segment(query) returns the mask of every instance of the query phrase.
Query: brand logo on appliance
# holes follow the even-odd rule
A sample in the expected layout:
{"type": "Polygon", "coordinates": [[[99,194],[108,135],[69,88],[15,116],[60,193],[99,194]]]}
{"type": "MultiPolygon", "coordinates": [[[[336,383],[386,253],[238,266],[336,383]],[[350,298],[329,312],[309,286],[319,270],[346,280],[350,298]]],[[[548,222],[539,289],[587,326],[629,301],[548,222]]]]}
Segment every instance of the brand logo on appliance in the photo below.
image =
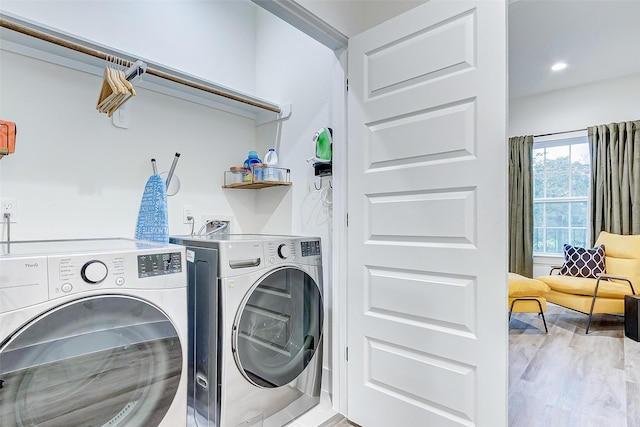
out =
{"type": "Polygon", "coordinates": [[[38,267],[38,263],[28,264],[30,263],[25,263],[25,268],[36,268],[38,267]]]}

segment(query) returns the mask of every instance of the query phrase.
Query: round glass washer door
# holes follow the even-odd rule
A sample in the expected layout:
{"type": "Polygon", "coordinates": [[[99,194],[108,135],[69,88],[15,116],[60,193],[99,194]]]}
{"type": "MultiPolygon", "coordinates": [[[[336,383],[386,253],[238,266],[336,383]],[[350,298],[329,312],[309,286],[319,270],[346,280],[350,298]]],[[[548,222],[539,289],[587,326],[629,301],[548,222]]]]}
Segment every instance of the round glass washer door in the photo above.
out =
{"type": "Polygon", "coordinates": [[[165,416],[176,393],[182,372],[182,352],[179,337],[172,323],[164,313],[147,301],[129,296],[105,295],[81,299],[62,305],[35,318],[0,345],[0,418],[11,425],[22,426],[157,426],[165,416]]]}
{"type": "Polygon", "coordinates": [[[267,388],[281,387],[296,379],[308,365],[319,346],[322,338],[323,310],[322,296],[319,287],[312,277],[300,269],[285,266],[268,274],[255,285],[242,302],[233,326],[232,347],[237,366],[245,377],[256,386],[267,388]]]}

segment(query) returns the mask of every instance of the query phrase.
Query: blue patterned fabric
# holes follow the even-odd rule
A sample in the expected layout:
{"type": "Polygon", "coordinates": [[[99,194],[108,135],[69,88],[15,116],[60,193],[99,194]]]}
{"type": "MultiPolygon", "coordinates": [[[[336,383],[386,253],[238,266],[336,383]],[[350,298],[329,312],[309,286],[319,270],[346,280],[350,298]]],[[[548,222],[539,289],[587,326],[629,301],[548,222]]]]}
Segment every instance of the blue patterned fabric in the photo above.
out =
{"type": "Polygon", "coordinates": [[[164,180],[160,175],[154,174],[147,181],[142,198],[135,233],[135,239],[165,243],[169,243],[168,211],[167,206],[166,184],[164,180]]]}
{"type": "Polygon", "coordinates": [[[600,245],[591,249],[576,247],[566,244],[564,244],[564,252],[565,262],[560,272],[561,275],[565,275],[589,278],[596,278],[598,274],[602,274],[606,272],[605,265],[605,249],[604,245],[600,245]]]}

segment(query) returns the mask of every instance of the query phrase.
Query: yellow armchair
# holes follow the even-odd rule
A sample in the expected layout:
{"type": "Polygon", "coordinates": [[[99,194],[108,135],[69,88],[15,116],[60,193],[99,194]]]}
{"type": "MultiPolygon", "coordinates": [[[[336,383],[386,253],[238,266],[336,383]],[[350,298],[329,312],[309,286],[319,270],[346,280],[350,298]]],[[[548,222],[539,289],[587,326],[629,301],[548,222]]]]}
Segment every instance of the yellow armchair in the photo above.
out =
{"type": "Polygon", "coordinates": [[[588,335],[593,313],[624,313],[624,295],[636,295],[636,290],[640,291],[640,235],[618,235],[602,231],[596,242],[596,246],[604,244],[606,274],[601,274],[596,278],[586,278],[551,274],[559,266],[553,266],[549,276],[543,276],[536,278],[547,284],[551,290],[546,294],[546,298],[549,302],[575,310],[589,315],[586,331],[588,335]]]}

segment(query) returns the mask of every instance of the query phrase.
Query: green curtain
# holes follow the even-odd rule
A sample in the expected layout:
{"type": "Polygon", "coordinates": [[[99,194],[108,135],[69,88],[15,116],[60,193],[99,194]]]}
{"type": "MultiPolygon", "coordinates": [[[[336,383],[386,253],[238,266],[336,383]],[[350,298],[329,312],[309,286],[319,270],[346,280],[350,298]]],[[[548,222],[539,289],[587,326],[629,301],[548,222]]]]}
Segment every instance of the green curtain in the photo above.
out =
{"type": "Polygon", "coordinates": [[[509,237],[508,241],[509,247],[509,271],[531,278],[533,274],[533,209],[532,158],[533,136],[529,135],[509,138],[509,237]]]}
{"type": "Polygon", "coordinates": [[[640,234],[640,120],[593,126],[588,128],[588,137],[590,145],[592,166],[591,183],[591,243],[593,244],[601,230],[621,235],[640,234]]]}

